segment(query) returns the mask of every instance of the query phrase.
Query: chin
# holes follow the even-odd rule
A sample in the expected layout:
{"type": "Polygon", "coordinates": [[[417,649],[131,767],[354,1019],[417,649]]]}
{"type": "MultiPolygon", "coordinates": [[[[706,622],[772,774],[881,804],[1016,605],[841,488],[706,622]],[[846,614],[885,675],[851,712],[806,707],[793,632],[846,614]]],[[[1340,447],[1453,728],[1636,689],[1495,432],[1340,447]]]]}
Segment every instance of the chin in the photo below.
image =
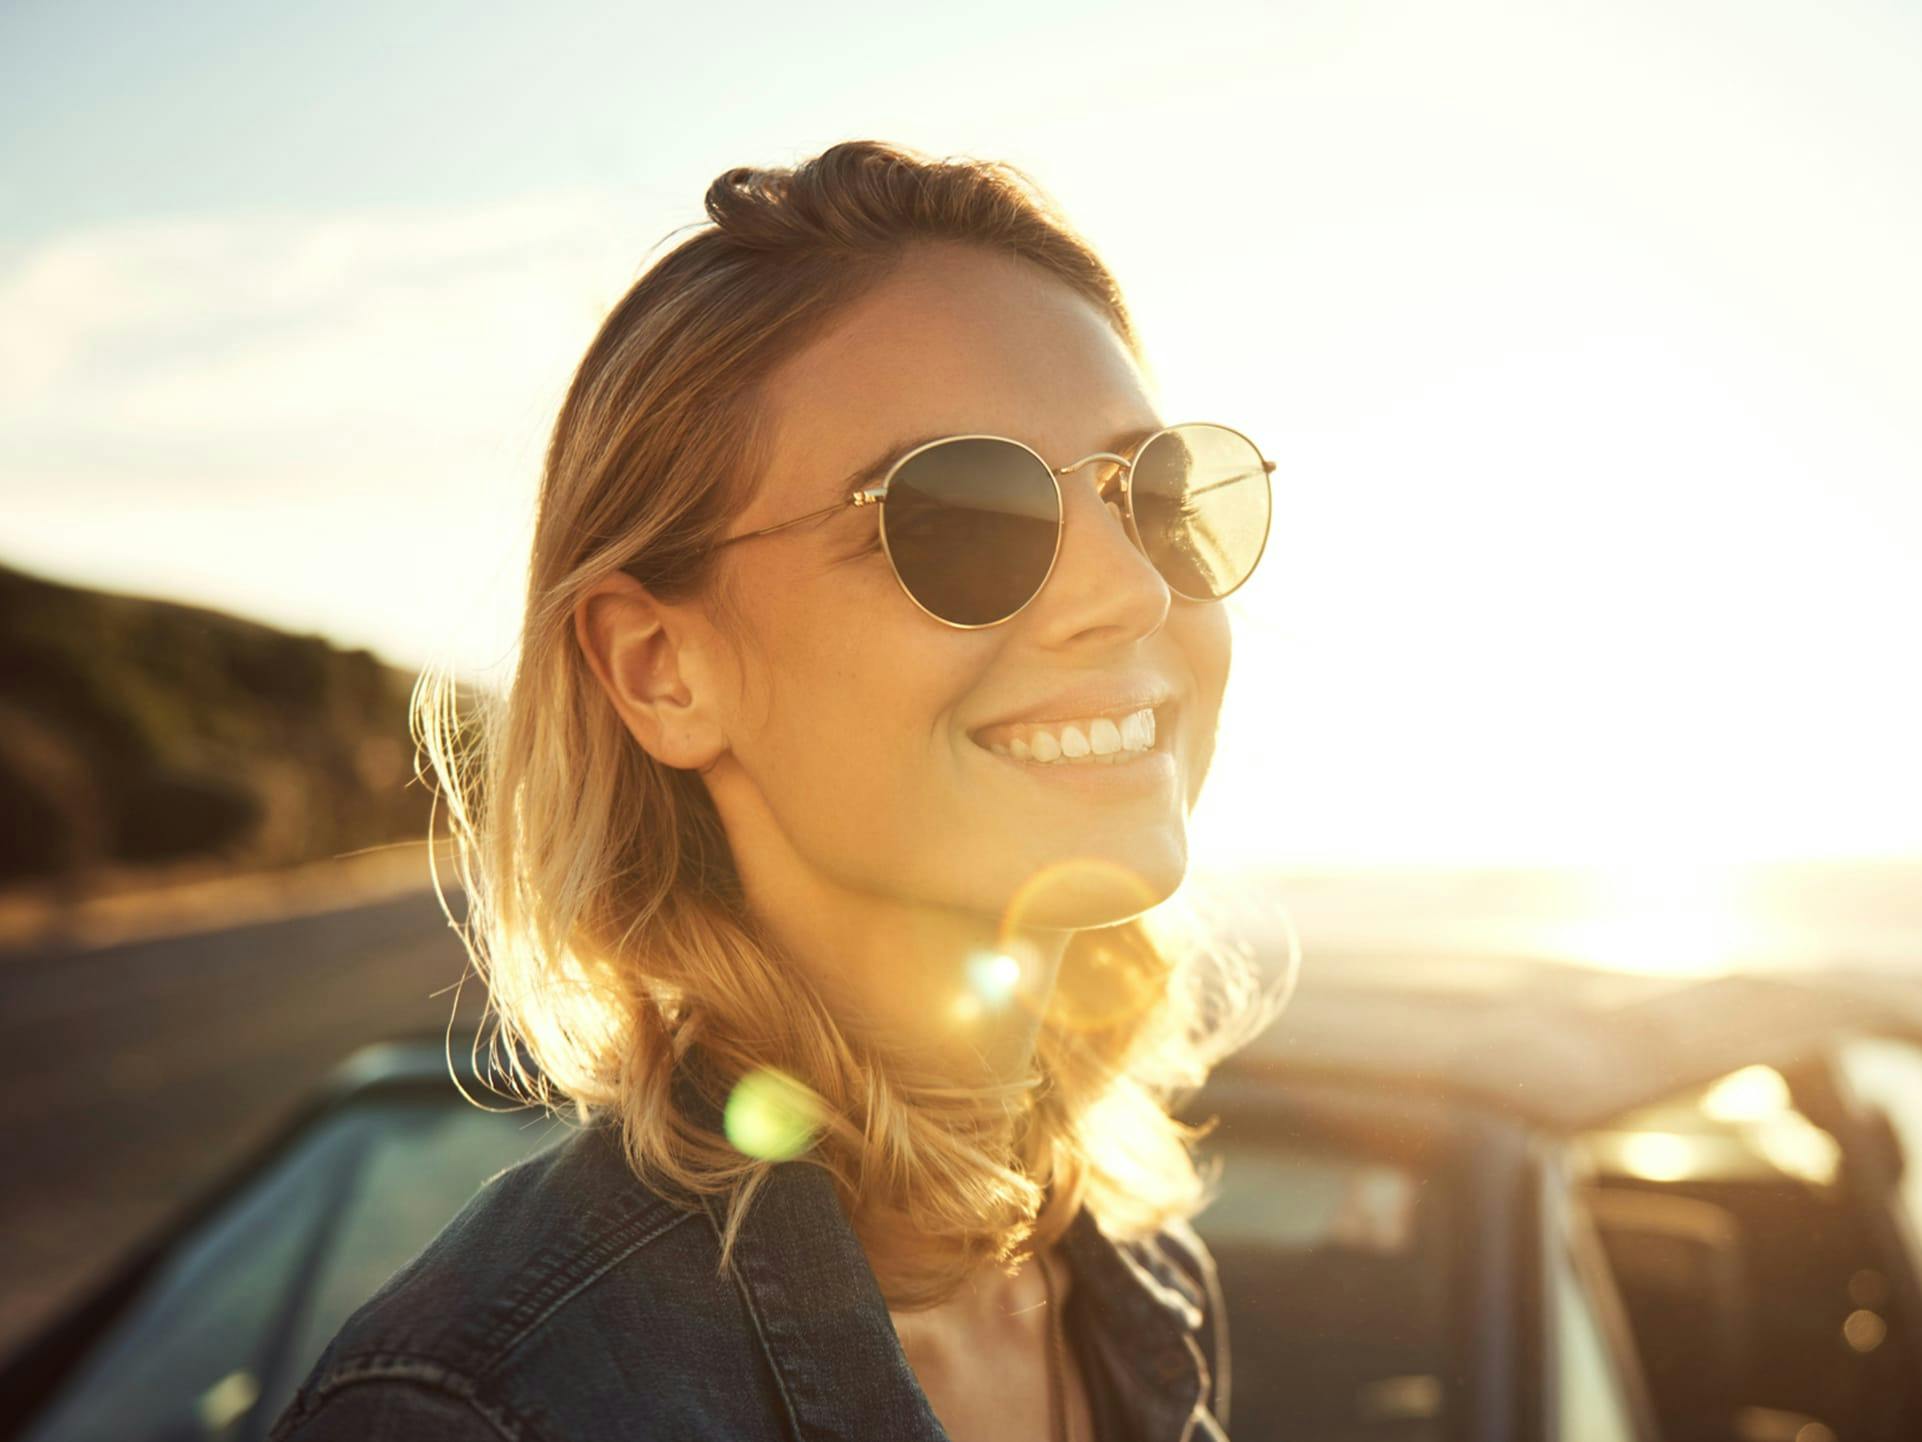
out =
{"type": "Polygon", "coordinates": [[[1063,849],[1051,854],[1031,855],[1021,870],[1008,875],[1003,895],[1009,899],[1003,914],[1006,922],[1052,929],[1084,929],[1118,924],[1146,912],[1175,894],[1187,871],[1186,834],[1178,830],[1171,836],[1144,838],[1136,845],[1117,844],[1117,838],[1103,838],[1083,849],[1063,849]]]}

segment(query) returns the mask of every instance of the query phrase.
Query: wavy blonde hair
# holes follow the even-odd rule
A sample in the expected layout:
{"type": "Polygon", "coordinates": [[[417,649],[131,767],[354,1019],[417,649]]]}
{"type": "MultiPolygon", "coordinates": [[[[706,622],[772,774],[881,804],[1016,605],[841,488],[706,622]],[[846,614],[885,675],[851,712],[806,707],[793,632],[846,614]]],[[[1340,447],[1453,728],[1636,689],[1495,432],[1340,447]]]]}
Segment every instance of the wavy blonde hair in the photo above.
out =
{"type": "Polygon", "coordinates": [[[1139,361],[1140,347],[1115,279],[1027,176],[1007,164],[930,157],[864,140],[840,144],[793,168],[727,170],[706,193],[707,223],[648,268],[604,321],[573,377],[545,455],[517,668],[503,691],[468,699],[445,669],[425,675],[414,699],[414,729],[448,820],[466,917],[455,923],[489,992],[492,1063],[526,1098],[555,1108],[557,1091],[581,1120],[614,1115],[636,1176],[728,1199],[721,1239],[725,1269],[744,1212],[771,1165],[695,1125],[677,1104],[673,1079],[696,1040],[710,1098],[763,1067],[798,1083],[819,1129],[804,1159],[828,1170],[891,1306],[910,1310],[944,1300],[985,1260],[1013,1264],[1086,1204],[1110,1236],[1140,1237],[1196,1213],[1212,1191],[1191,1150],[1204,1131],[1176,1121],[1169,1110],[1271,1015],[1249,957],[1181,935],[1164,908],[1071,938],[1028,1076],[999,1086],[960,1088],[832,1013],[804,970],[780,953],[746,907],[721,823],[699,775],[662,765],[635,743],[595,680],[575,637],[576,602],[603,577],[624,568],[667,601],[701,594],[724,620],[734,614],[710,579],[711,547],[757,485],[764,456],[763,381],[921,242],[961,243],[1022,258],[1096,303],[1139,361]],[[1101,1009],[1120,979],[1134,1004],[1101,1009]]]}

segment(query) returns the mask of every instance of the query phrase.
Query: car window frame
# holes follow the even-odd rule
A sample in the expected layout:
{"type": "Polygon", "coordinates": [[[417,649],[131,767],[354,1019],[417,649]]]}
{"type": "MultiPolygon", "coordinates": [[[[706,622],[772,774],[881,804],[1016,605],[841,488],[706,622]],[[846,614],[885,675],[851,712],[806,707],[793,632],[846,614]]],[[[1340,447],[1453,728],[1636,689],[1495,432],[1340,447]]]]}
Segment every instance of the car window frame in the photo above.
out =
{"type": "Polygon", "coordinates": [[[1532,1435],[1558,1442],[1572,1442],[1562,1434],[1560,1317],[1555,1304],[1556,1250],[1561,1250],[1569,1281],[1577,1288],[1603,1346],[1612,1383],[1632,1432],[1632,1442],[1663,1442],[1660,1421],[1634,1339],[1630,1317],[1613,1278],[1599,1232],[1577,1192],[1579,1172],[1569,1144],[1563,1137],[1536,1137],[1531,1148],[1533,1215],[1528,1231],[1536,1270],[1534,1301],[1538,1318],[1540,1405],[1532,1435]]]}
{"type": "Polygon", "coordinates": [[[1387,1161],[1417,1166],[1450,1189],[1455,1213],[1455,1245],[1449,1248],[1443,1291],[1460,1310],[1444,1342],[1448,1372],[1441,1432],[1451,1442],[1540,1435],[1539,1339],[1530,1335],[1537,1312],[1527,1293],[1536,1281],[1528,1193],[1534,1129],[1508,1113],[1448,1089],[1330,1070],[1230,1059],[1181,1115],[1191,1121],[1218,1115],[1242,1132],[1240,1145],[1281,1144],[1374,1154],[1387,1161]]]}
{"type": "MultiPolygon", "coordinates": [[[[1852,1196],[1862,1210],[1864,1224],[1872,1246],[1883,1256],[1893,1299],[1903,1321],[1902,1332],[1909,1339],[1910,1362],[1916,1376],[1922,1377],[1922,1232],[1906,1201],[1896,1193],[1897,1179],[1887,1174],[1879,1148],[1869,1140],[1869,1128],[1875,1125],[1864,1115],[1871,1105],[1861,1094],[1841,1054],[1849,1044],[1863,1040],[1908,1046],[1922,1059],[1922,1035],[1895,1026],[1856,1029],[1832,1042],[1823,1058],[1831,1086],[1844,1105],[1843,1164],[1852,1196]]],[[[1922,1155],[1903,1158],[1905,1167],[1922,1167],[1922,1155]]]]}

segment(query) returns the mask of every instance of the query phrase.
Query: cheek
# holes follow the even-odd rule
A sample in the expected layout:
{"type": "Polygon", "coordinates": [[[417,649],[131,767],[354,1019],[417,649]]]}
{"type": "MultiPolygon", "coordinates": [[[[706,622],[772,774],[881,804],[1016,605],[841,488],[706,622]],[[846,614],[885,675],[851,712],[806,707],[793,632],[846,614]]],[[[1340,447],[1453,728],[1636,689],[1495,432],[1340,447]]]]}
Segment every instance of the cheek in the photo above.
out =
{"type": "Polygon", "coordinates": [[[1232,634],[1226,610],[1221,603],[1186,606],[1171,622],[1177,643],[1187,661],[1195,682],[1197,710],[1208,729],[1212,729],[1218,716],[1232,661],[1232,634]]]}
{"type": "Polygon", "coordinates": [[[893,806],[919,806],[914,790],[931,784],[940,773],[933,767],[954,748],[958,732],[955,717],[978,665],[969,637],[916,624],[916,614],[892,615],[906,606],[842,604],[813,625],[796,611],[772,630],[761,668],[765,681],[760,719],[762,746],[752,747],[754,767],[769,793],[805,791],[795,799],[877,825],[893,806]]]}
{"type": "Polygon", "coordinates": [[[1171,616],[1169,629],[1188,666],[1193,682],[1193,696],[1184,721],[1184,750],[1188,773],[1188,795],[1191,806],[1198,796],[1214,755],[1220,712],[1232,662],[1232,635],[1226,610],[1218,603],[1184,605],[1171,616]]]}

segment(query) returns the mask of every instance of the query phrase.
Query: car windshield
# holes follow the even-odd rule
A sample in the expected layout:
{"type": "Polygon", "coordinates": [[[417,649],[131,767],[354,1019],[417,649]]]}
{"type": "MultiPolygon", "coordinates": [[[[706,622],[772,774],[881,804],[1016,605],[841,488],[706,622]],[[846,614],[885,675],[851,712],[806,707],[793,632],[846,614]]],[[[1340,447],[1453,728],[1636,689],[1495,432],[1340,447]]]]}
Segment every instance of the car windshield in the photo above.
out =
{"type": "Polygon", "coordinates": [[[423,1099],[362,1101],[321,1122],[179,1247],[27,1435],[29,1442],[89,1442],[106,1436],[128,1442],[224,1437],[243,1416],[274,1417],[346,1317],[447,1222],[483,1179],[558,1137],[556,1130],[529,1112],[494,1113],[456,1102],[423,1099]]]}

